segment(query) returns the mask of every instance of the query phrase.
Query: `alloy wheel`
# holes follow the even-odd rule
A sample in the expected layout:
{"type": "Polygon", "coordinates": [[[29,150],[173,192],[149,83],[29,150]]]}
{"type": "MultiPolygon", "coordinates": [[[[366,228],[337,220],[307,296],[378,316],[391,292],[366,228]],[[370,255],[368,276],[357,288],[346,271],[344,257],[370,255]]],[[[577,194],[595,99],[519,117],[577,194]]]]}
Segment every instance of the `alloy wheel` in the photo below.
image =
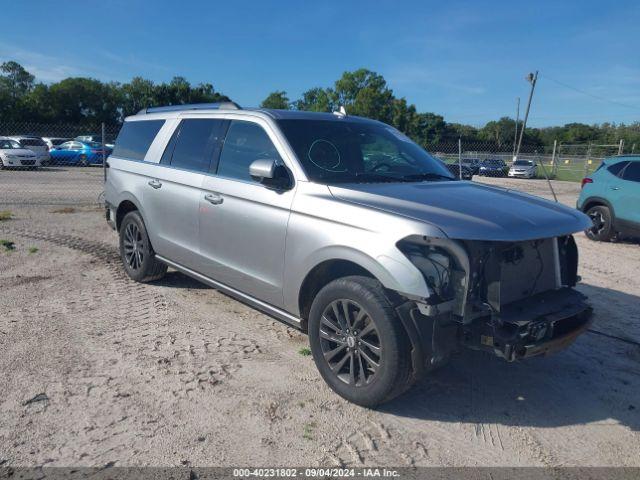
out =
{"type": "Polygon", "coordinates": [[[593,210],[589,212],[589,216],[593,222],[593,226],[590,230],[596,235],[601,233],[605,229],[606,223],[601,211],[597,210],[593,210]]]}
{"type": "Polygon", "coordinates": [[[124,250],[125,260],[130,268],[135,271],[141,268],[146,253],[141,231],[135,223],[128,223],[125,228],[123,244],[124,250]]]}
{"type": "Polygon", "coordinates": [[[332,373],[343,382],[349,385],[359,387],[370,384],[375,378],[380,368],[383,354],[379,332],[373,319],[364,308],[354,301],[346,299],[339,299],[330,303],[325,309],[321,318],[319,335],[322,354],[332,373]]]}

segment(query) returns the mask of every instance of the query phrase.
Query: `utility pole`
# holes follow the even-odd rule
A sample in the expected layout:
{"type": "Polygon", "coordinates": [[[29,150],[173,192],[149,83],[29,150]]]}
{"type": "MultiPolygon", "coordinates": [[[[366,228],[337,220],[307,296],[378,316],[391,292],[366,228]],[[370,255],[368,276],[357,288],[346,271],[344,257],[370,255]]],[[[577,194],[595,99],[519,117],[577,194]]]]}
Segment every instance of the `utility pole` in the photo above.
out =
{"type": "Polygon", "coordinates": [[[515,160],[516,148],[518,136],[519,111],[520,107],[520,97],[517,97],[516,117],[515,126],[514,138],[513,147],[513,156],[512,160],[515,160]]]}
{"type": "Polygon", "coordinates": [[[534,73],[529,73],[525,79],[531,83],[531,88],[529,96],[525,114],[522,127],[521,127],[519,139],[515,155],[514,156],[514,161],[516,161],[519,155],[524,132],[526,128],[526,125],[529,113],[533,95],[538,75],[538,70],[534,73]]]}

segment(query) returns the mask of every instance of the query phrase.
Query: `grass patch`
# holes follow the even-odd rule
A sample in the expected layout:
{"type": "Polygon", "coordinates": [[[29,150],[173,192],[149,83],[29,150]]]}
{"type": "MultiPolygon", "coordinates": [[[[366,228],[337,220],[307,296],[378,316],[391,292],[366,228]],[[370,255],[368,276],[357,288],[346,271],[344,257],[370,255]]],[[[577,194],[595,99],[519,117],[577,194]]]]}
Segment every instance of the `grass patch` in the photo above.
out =
{"type": "Polygon", "coordinates": [[[12,241],[7,240],[3,239],[0,239],[0,246],[4,247],[6,251],[10,251],[15,250],[15,243],[12,241]]]}
{"type": "Polygon", "coordinates": [[[304,439],[308,440],[312,440],[314,439],[313,434],[315,429],[317,425],[315,422],[311,422],[304,425],[303,429],[303,433],[302,435],[304,439]]]}
{"type": "Polygon", "coordinates": [[[72,207],[64,207],[62,208],[51,210],[51,213],[68,214],[77,212],[76,211],[76,209],[72,207]]]}
{"type": "Polygon", "coordinates": [[[40,250],[36,247],[29,247],[28,252],[30,254],[34,254],[38,252],[40,250]]]}
{"type": "Polygon", "coordinates": [[[0,221],[4,221],[9,220],[13,217],[12,212],[8,211],[0,211],[0,221]]]}
{"type": "Polygon", "coordinates": [[[298,352],[300,355],[305,356],[310,356],[311,354],[311,350],[307,347],[302,347],[298,352]]]}

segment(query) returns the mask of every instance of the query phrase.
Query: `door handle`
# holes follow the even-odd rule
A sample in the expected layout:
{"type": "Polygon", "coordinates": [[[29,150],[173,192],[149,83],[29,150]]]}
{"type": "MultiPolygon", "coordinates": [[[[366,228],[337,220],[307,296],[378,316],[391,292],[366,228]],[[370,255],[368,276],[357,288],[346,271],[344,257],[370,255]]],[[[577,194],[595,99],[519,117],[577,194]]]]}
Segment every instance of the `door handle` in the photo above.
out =
{"type": "Polygon", "coordinates": [[[155,179],[153,180],[148,182],[148,185],[155,189],[157,189],[161,188],[162,184],[159,180],[155,179]]]}
{"type": "Polygon", "coordinates": [[[613,190],[620,190],[620,187],[612,187],[614,186],[610,187],[612,191],[613,190]]]}
{"type": "Polygon", "coordinates": [[[223,203],[224,199],[223,198],[220,194],[214,193],[210,193],[205,195],[205,200],[214,205],[218,205],[223,203]]]}

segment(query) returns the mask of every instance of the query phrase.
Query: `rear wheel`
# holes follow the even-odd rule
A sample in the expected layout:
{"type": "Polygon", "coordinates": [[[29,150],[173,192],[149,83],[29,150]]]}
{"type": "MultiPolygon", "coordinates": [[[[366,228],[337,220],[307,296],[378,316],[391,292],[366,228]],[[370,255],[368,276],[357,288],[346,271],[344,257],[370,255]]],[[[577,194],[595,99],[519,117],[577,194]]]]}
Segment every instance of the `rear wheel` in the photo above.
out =
{"type": "Polygon", "coordinates": [[[149,239],[144,223],[141,216],[138,211],[133,211],[126,214],[121,224],[120,231],[120,253],[126,273],[134,280],[140,282],[147,282],[159,279],[163,277],[167,270],[167,265],[157,260],[149,239]]]}
{"type": "Polygon", "coordinates": [[[586,213],[591,219],[593,223],[593,226],[585,231],[586,236],[592,240],[597,241],[609,241],[614,237],[615,233],[613,228],[612,217],[610,209],[603,205],[598,205],[588,209],[586,213]]]}
{"type": "Polygon", "coordinates": [[[390,400],[405,391],[410,384],[410,351],[409,342],[401,322],[378,281],[369,277],[351,276],[335,280],[324,287],[317,295],[312,305],[309,318],[309,336],[313,358],[322,377],[337,394],[354,403],[367,407],[373,407],[390,400]]]}

